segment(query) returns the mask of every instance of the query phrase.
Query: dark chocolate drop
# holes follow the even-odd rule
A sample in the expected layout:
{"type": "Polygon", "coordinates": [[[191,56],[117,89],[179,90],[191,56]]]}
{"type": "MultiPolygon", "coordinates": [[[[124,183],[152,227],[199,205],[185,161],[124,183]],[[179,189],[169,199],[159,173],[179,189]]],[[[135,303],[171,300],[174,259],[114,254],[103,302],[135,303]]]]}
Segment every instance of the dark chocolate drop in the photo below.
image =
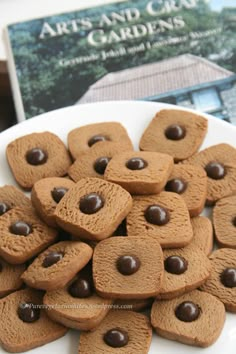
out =
{"type": "Polygon", "coordinates": [[[223,179],[225,177],[226,173],[225,167],[220,163],[215,161],[211,161],[213,162],[209,162],[205,167],[205,170],[207,174],[208,177],[215,180],[223,179]]]}
{"type": "Polygon", "coordinates": [[[10,206],[7,204],[3,202],[0,202],[0,216],[4,214],[9,210],[10,210],[10,206]]]}
{"type": "Polygon", "coordinates": [[[105,343],[109,346],[115,348],[119,348],[123,347],[127,345],[129,341],[129,337],[127,332],[119,328],[114,328],[106,332],[103,338],[105,343]]]}
{"type": "Polygon", "coordinates": [[[221,274],[220,278],[223,285],[228,288],[232,288],[236,287],[236,268],[226,268],[221,274]]]}
{"type": "Polygon", "coordinates": [[[46,152],[40,148],[34,148],[30,150],[26,153],[26,158],[27,162],[31,165],[38,166],[36,165],[41,165],[47,162],[48,156],[46,152]]]}
{"type": "Polygon", "coordinates": [[[34,304],[30,303],[20,303],[18,307],[18,316],[23,322],[30,323],[37,321],[40,317],[40,309],[35,306],[34,304]]]}
{"type": "Polygon", "coordinates": [[[80,211],[85,214],[93,214],[97,212],[104,206],[104,202],[103,198],[99,195],[95,193],[91,193],[86,195],[81,198],[79,203],[80,211]]]}
{"type": "Polygon", "coordinates": [[[201,311],[199,306],[194,303],[190,301],[185,301],[178,305],[175,311],[175,314],[177,318],[181,321],[186,322],[192,322],[198,319],[199,316],[201,311]]]}
{"type": "Polygon", "coordinates": [[[90,147],[98,142],[104,141],[108,141],[111,140],[107,137],[103,135],[94,135],[96,136],[91,137],[88,142],[89,147],[90,147]]]}
{"type": "Polygon", "coordinates": [[[138,257],[129,255],[124,255],[120,257],[119,257],[117,261],[117,268],[120,273],[124,275],[131,275],[135,273],[139,270],[141,263],[138,257]]]}
{"type": "Polygon", "coordinates": [[[180,140],[184,138],[186,134],[186,129],[183,127],[177,124],[173,124],[169,126],[168,126],[165,131],[165,135],[167,139],[176,141],[180,140]]]}
{"type": "Polygon", "coordinates": [[[55,187],[51,192],[52,197],[55,202],[57,203],[61,202],[60,201],[64,196],[67,193],[68,189],[69,188],[61,187],[55,187]]]}
{"type": "Polygon", "coordinates": [[[147,161],[146,161],[143,159],[138,157],[134,157],[134,158],[129,159],[126,164],[126,167],[131,170],[141,170],[147,167],[148,165],[147,161]]]}
{"type": "Polygon", "coordinates": [[[154,224],[160,226],[164,225],[168,223],[170,219],[170,215],[167,209],[164,208],[159,205],[152,205],[148,207],[145,212],[145,217],[148,222],[152,224],[154,224]]]}
{"type": "Polygon", "coordinates": [[[187,187],[187,183],[181,179],[177,178],[175,178],[171,180],[166,184],[165,190],[167,191],[176,193],[181,194],[185,191],[187,187]]]}
{"type": "Polygon", "coordinates": [[[87,298],[93,295],[93,288],[91,282],[87,279],[81,277],[74,281],[70,286],[68,290],[71,296],[77,298],[87,298]]]}
{"type": "Polygon", "coordinates": [[[112,159],[108,157],[101,157],[97,159],[94,164],[94,168],[97,173],[101,175],[103,175],[109,162],[112,159]]]}
{"type": "Polygon", "coordinates": [[[23,221],[17,221],[11,225],[9,229],[12,234],[23,236],[28,236],[32,231],[32,226],[27,223],[23,221]]]}
{"type": "Polygon", "coordinates": [[[171,256],[168,256],[170,257],[166,258],[164,263],[165,269],[168,273],[179,275],[184,273],[187,270],[188,266],[188,262],[182,257],[175,255],[171,256]]]}
{"type": "Polygon", "coordinates": [[[45,268],[51,267],[53,265],[57,263],[62,259],[64,255],[61,253],[54,251],[51,252],[45,257],[43,261],[42,266],[45,268]]]}

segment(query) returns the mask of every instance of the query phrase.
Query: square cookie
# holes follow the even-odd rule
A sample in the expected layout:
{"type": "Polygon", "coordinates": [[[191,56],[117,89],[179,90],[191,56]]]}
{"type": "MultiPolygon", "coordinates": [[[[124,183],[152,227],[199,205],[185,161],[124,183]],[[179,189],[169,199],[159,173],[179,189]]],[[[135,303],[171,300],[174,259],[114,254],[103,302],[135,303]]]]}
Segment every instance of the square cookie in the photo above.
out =
{"type": "Polygon", "coordinates": [[[183,247],[190,243],[193,237],[193,232],[187,207],[182,197],[175,193],[169,192],[161,192],[160,194],[147,196],[135,196],[133,199],[133,207],[127,217],[127,228],[128,236],[131,237],[134,235],[141,235],[149,239],[156,240],[161,244],[162,248],[174,248],[183,247]]]}
{"type": "Polygon", "coordinates": [[[74,185],[57,206],[55,213],[56,221],[60,227],[81,239],[88,239],[98,241],[111,236],[116,229],[129,212],[132,206],[132,197],[127,191],[118,185],[96,178],[84,178],[74,185]]]}
{"type": "Polygon", "coordinates": [[[65,146],[58,136],[49,132],[45,132],[41,133],[34,133],[20,137],[13,141],[7,146],[6,153],[7,159],[15,179],[21,187],[27,190],[30,190],[35,182],[46,177],[58,177],[66,175],[68,169],[71,164],[71,160],[68,152],[65,146]]]}
{"type": "Polygon", "coordinates": [[[131,152],[122,152],[114,156],[107,166],[104,176],[107,180],[118,184],[132,194],[152,194],[159,193],[164,187],[173,169],[173,158],[169,155],[152,152],[131,152]]]}
{"type": "Polygon", "coordinates": [[[156,296],[160,290],[163,276],[163,254],[160,246],[157,241],[140,236],[141,237],[113,237],[99,243],[94,249],[93,264],[93,277],[94,283],[97,293],[106,298],[123,299],[141,299],[156,296]]]}
{"type": "Polygon", "coordinates": [[[5,213],[0,219],[1,236],[0,239],[0,255],[3,259],[12,264],[21,264],[35,256],[56,241],[58,233],[57,230],[51,228],[42,222],[32,210],[26,209],[14,208],[5,213]]]}
{"type": "Polygon", "coordinates": [[[183,160],[193,155],[198,150],[202,143],[207,132],[208,122],[204,117],[194,113],[185,111],[178,109],[164,109],[157,113],[144,132],[141,138],[139,146],[142,151],[154,151],[168,154],[172,156],[176,162],[183,160]]]}

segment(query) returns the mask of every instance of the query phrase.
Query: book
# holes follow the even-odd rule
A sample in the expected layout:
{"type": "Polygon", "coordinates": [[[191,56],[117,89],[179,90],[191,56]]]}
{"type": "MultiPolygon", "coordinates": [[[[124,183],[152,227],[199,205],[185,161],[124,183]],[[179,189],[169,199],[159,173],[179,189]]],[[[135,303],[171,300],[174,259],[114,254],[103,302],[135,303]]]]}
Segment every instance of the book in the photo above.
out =
{"type": "Polygon", "coordinates": [[[39,114],[70,105],[110,100],[143,100],[170,103],[199,110],[236,124],[236,0],[130,0],[116,3],[46,17],[9,25],[6,30],[8,60],[10,74],[17,113],[19,121],[30,118],[39,114]]]}

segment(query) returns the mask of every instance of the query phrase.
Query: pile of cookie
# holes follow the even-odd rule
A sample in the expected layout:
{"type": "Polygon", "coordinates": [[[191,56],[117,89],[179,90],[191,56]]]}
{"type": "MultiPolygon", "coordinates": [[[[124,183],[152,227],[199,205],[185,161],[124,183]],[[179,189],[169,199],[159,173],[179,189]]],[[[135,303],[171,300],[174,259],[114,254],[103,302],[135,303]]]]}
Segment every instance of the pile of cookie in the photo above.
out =
{"type": "Polygon", "coordinates": [[[3,348],[10,352],[22,352],[50,342],[65,335],[69,328],[80,329],[79,354],[116,353],[143,354],[148,353],[152,336],[152,327],[162,337],[191,345],[206,347],[216,341],[224,327],[225,311],[236,312],[236,159],[236,149],[228,144],[219,144],[198,152],[207,132],[208,121],[202,116],[185,111],[164,109],[157,113],[142,135],[140,142],[140,151],[134,151],[132,143],[124,127],[116,122],[90,124],[72,130],[68,135],[68,150],[59,138],[50,132],[34,133],[18,138],[8,145],[6,153],[8,162],[17,183],[26,191],[31,191],[31,200],[18,188],[8,185],[0,187],[0,342],[3,348]],[[213,206],[213,225],[210,219],[200,215],[205,205],[213,206]],[[219,248],[213,251],[213,227],[219,248]],[[148,308],[151,312],[139,313],[148,308]]]}

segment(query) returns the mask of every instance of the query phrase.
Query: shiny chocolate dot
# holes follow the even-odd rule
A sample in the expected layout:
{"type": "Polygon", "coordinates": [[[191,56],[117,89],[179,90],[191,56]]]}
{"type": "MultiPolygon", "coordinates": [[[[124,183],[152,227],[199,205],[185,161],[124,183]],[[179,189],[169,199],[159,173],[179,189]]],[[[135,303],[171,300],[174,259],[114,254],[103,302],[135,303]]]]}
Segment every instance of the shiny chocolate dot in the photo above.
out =
{"type": "Polygon", "coordinates": [[[50,252],[44,259],[42,265],[45,268],[47,268],[57,263],[62,259],[64,255],[62,253],[54,251],[50,252]]]}
{"type": "Polygon", "coordinates": [[[177,124],[173,124],[173,125],[168,126],[166,130],[165,131],[165,135],[167,139],[172,140],[176,140],[174,141],[180,140],[184,138],[186,134],[186,129],[183,127],[177,124]]]}
{"type": "Polygon", "coordinates": [[[18,307],[18,316],[23,322],[30,323],[34,322],[38,320],[40,316],[40,309],[35,306],[34,304],[30,303],[20,303],[18,307]]]}
{"type": "Polygon", "coordinates": [[[126,255],[119,257],[117,261],[117,268],[120,273],[124,275],[131,275],[135,273],[139,270],[141,263],[138,257],[129,255],[126,255]]]}
{"type": "Polygon", "coordinates": [[[171,256],[168,256],[170,257],[166,258],[164,263],[165,269],[168,273],[175,274],[177,275],[182,274],[186,271],[188,266],[188,262],[182,257],[175,255],[171,256]]]}
{"type": "Polygon", "coordinates": [[[176,193],[181,194],[186,190],[187,186],[187,182],[183,181],[184,180],[177,178],[173,178],[175,179],[172,179],[166,184],[165,189],[167,191],[176,193]]]}
{"type": "Polygon", "coordinates": [[[194,303],[190,301],[185,301],[178,305],[176,309],[175,310],[175,314],[177,318],[181,321],[186,322],[192,322],[198,319],[200,312],[201,311],[199,306],[194,303]]]}
{"type": "Polygon", "coordinates": [[[170,219],[170,215],[167,209],[164,208],[159,205],[152,205],[148,207],[145,212],[145,217],[148,222],[152,224],[154,224],[160,226],[164,225],[168,223],[170,219]]]}
{"type": "Polygon", "coordinates": [[[94,169],[98,174],[103,175],[109,162],[112,159],[108,157],[101,157],[97,159],[94,164],[94,169]]]}
{"type": "Polygon", "coordinates": [[[138,157],[134,157],[134,158],[129,159],[126,164],[126,167],[131,170],[141,170],[147,167],[148,165],[147,161],[146,161],[143,159],[138,157]]]}
{"type": "Polygon", "coordinates": [[[31,165],[35,165],[35,166],[44,164],[47,160],[48,156],[46,152],[40,148],[34,148],[30,150],[26,153],[26,158],[27,162],[31,165]]]}
{"type": "Polygon", "coordinates": [[[71,296],[77,298],[87,298],[91,296],[92,296],[93,292],[92,284],[91,283],[88,279],[83,278],[79,278],[73,282],[70,286],[68,290],[71,296]]]}
{"type": "Polygon", "coordinates": [[[103,338],[105,343],[111,347],[115,348],[119,348],[123,347],[127,345],[129,341],[129,337],[127,332],[119,328],[114,328],[106,332],[103,338]]]}
{"type": "Polygon", "coordinates": [[[211,161],[213,162],[209,162],[205,167],[205,170],[207,174],[208,177],[215,180],[223,179],[226,174],[226,172],[225,168],[222,164],[215,161],[211,161]]]}
{"type": "Polygon", "coordinates": [[[61,202],[60,201],[64,196],[67,193],[68,189],[69,188],[61,187],[55,187],[51,192],[52,197],[55,202],[57,203],[61,202]]]}
{"type": "Polygon", "coordinates": [[[81,212],[85,214],[93,214],[97,212],[104,206],[104,202],[103,198],[99,195],[95,193],[91,193],[84,196],[80,199],[79,206],[81,212]]]}
{"type": "Polygon", "coordinates": [[[9,210],[10,210],[10,206],[7,204],[3,202],[0,202],[0,216],[4,214],[9,210]]]}
{"type": "Polygon", "coordinates": [[[223,285],[228,288],[232,288],[236,287],[236,268],[226,268],[221,274],[220,278],[223,285]]]}
{"type": "Polygon", "coordinates": [[[23,221],[18,221],[14,223],[9,228],[11,233],[16,235],[25,236],[29,235],[32,231],[32,226],[27,223],[23,221]]]}
{"type": "Polygon", "coordinates": [[[111,140],[107,137],[103,135],[94,135],[96,136],[91,137],[88,142],[89,147],[90,147],[98,142],[104,141],[108,141],[111,140]]]}

